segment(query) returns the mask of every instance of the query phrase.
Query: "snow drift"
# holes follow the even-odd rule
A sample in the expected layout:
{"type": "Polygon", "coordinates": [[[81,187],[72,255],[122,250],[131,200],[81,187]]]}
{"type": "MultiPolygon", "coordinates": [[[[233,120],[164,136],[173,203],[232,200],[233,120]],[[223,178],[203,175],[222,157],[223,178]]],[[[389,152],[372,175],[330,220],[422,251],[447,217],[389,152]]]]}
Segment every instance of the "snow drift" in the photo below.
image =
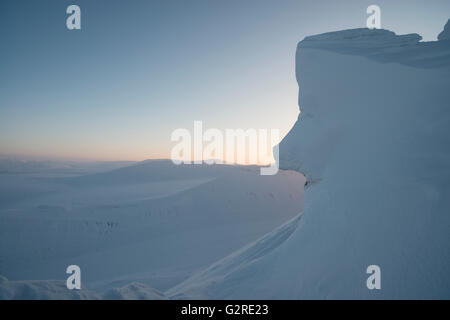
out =
{"type": "Polygon", "coordinates": [[[296,56],[296,74],[300,89],[299,102],[301,113],[296,124],[280,144],[280,168],[304,173],[307,179],[303,215],[241,250],[229,256],[166,292],[171,298],[254,299],[305,299],[318,298],[369,299],[450,298],[450,44],[447,25],[437,42],[422,43],[418,35],[398,36],[387,30],[354,29],[308,37],[299,43],[296,56]],[[368,265],[378,265],[381,269],[381,290],[369,290],[366,286],[368,265]]]}

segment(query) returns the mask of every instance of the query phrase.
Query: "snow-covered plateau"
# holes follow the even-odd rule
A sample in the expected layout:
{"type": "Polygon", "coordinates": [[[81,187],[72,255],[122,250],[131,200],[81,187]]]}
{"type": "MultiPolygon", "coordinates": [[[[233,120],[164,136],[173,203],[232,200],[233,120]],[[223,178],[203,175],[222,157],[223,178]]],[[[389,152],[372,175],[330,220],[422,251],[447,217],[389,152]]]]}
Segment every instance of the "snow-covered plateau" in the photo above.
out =
{"type": "Polygon", "coordinates": [[[67,168],[62,172],[60,167],[23,163],[19,165],[8,163],[0,177],[0,283],[0,298],[5,299],[131,299],[164,298],[164,291],[217,260],[255,240],[297,215],[301,210],[304,177],[296,172],[283,171],[273,176],[261,176],[259,166],[206,165],[175,165],[169,160],[151,160],[104,172],[103,167],[108,164],[95,166],[101,173],[73,176],[74,172],[80,172],[80,166],[67,168]],[[81,290],[67,290],[66,285],[66,267],[77,264],[81,270],[81,290]]]}

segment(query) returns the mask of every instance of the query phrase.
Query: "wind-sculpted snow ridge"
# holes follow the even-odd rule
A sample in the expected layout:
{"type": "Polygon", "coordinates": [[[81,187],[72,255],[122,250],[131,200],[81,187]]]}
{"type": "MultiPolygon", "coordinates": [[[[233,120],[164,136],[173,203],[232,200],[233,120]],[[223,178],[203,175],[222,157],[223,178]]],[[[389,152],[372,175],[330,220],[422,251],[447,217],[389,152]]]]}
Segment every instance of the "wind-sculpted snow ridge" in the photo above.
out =
{"type": "MultiPolygon", "coordinates": [[[[449,54],[450,46],[450,42],[446,41],[426,42],[419,42],[422,38],[419,34],[397,35],[393,31],[361,28],[327,33],[319,35],[307,37],[299,43],[298,48],[310,48],[326,50],[346,54],[364,56],[377,61],[385,63],[391,62],[423,68],[437,68],[448,67],[450,63],[450,58],[449,54]]],[[[448,22],[446,28],[439,36],[440,40],[448,39],[448,22]]]]}
{"type": "Polygon", "coordinates": [[[450,19],[449,19],[446,24],[443,31],[438,35],[438,40],[442,41],[443,40],[450,40],[450,19]]]}
{"type": "Polygon", "coordinates": [[[242,257],[251,256],[252,246],[219,262],[216,270],[214,266],[166,292],[173,297],[260,299],[407,299],[450,298],[450,62],[450,46],[448,40],[426,43],[418,42],[420,37],[416,35],[398,36],[386,30],[355,29],[308,37],[298,45],[296,57],[296,72],[299,85],[299,104],[301,111],[298,121],[280,144],[280,168],[299,171],[307,177],[302,221],[289,237],[268,253],[249,263],[239,263],[242,257]],[[381,289],[369,290],[365,283],[369,276],[366,271],[371,264],[381,268],[381,289]]]}

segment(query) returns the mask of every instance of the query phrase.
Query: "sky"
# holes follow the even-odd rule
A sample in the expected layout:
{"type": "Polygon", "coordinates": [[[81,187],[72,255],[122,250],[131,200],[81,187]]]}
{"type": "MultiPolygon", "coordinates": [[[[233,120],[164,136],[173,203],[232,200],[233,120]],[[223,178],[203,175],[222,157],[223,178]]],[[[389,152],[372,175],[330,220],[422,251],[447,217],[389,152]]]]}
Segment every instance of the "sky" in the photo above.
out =
{"type": "Polygon", "coordinates": [[[279,129],[283,138],[298,117],[298,86],[295,79],[294,60],[297,43],[306,36],[325,32],[366,26],[366,8],[373,3],[381,7],[381,26],[398,34],[419,33],[427,41],[434,41],[450,16],[450,1],[385,0],[381,1],[351,0],[144,0],[123,1],[109,0],[38,0],[34,1],[1,0],[0,8],[0,155],[73,159],[110,160],[141,160],[155,158],[169,158],[174,143],[170,139],[171,133],[178,128],[193,130],[194,120],[201,120],[205,128],[279,129]],[[66,25],[66,9],[71,3],[81,7],[81,30],[67,30],[66,25]]]}

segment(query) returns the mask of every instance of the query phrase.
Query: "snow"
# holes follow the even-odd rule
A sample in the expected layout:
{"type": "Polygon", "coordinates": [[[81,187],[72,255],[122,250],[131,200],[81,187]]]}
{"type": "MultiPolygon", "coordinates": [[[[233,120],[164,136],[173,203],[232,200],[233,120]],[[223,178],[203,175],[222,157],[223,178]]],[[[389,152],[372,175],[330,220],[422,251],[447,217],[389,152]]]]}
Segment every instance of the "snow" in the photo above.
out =
{"type": "Polygon", "coordinates": [[[280,172],[274,176],[260,176],[258,167],[191,165],[175,166],[168,161],[149,161],[110,171],[75,177],[39,177],[6,173],[0,181],[0,273],[0,299],[331,299],[450,299],[450,89],[450,43],[447,39],[448,23],[436,42],[422,42],[417,34],[399,36],[387,30],[353,29],[307,37],[297,46],[296,65],[301,113],[297,122],[280,144],[280,172]],[[82,291],[70,291],[65,288],[65,268],[71,264],[80,265],[82,272],[82,291]],[[381,290],[370,290],[366,287],[367,269],[371,265],[379,265],[381,272],[381,290]],[[304,179],[299,173],[306,176],[306,196],[302,205],[304,179]]]}
{"type": "Polygon", "coordinates": [[[277,228],[256,241],[248,245],[234,253],[215,263],[206,269],[194,275],[180,285],[170,289],[165,293],[172,299],[205,299],[202,289],[205,285],[208,286],[209,294],[215,297],[224,295],[228,287],[238,286],[241,279],[233,277],[234,273],[239,270],[254,263],[260,258],[269,254],[286,241],[297,228],[302,215],[298,215],[283,225],[277,228]],[[185,296],[181,290],[186,287],[189,287],[189,296],[185,296]],[[199,286],[200,291],[196,294],[196,286],[199,286]],[[215,286],[216,283],[220,283],[220,286],[215,286]]]}
{"type": "Polygon", "coordinates": [[[175,165],[169,160],[151,160],[106,172],[74,177],[41,177],[8,173],[1,175],[0,184],[0,274],[10,280],[0,286],[4,297],[65,299],[70,298],[155,298],[155,292],[161,292],[182,281],[195,272],[255,240],[298,214],[301,208],[304,177],[296,172],[285,171],[273,176],[261,176],[257,166],[205,165],[175,165]],[[79,264],[82,274],[82,291],[79,295],[66,293],[65,282],[67,265],[79,264]]]}
{"type": "Polygon", "coordinates": [[[33,281],[9,281],[7,278],[0,276],[0,299],[5,300],[10,299],[40,300],[44,299],[61,300],[65,300],[69,299],[73,300],[88,299],[99,299],[99,296],[85,290],[67,290],[65,281],[55,281],[57,280],[41,281],[37,280],[33,281]]]}
{"type": "Polygon", "coordinates": [[[304,173],[307,181],[302,215],[247,247],[224,258],[166,292],[170,298],[221,299],[409,299],[450,299],[450,108],[450,46],[448,41],[422,43],[417,35],[398,36],[386,30],[355,29],[308,37],[297,46],[296,71],[299,87],[299,104],[301,111],[298,121],[280,144],[280,168],[304,173]],[[381,269],[381,290],[369,290],[366,286],[368,265],[378,265],[381,269]]]}
{"type": "Polygon", "coordinates": [[[83,300],[87,299],[92,300],[104,299],[113,300],[163,300],[167,299],[162,292],[149,287],[144,284],[135,282],[129,284],[123,287],[110,289],[103,293],[96,293],[82,288],[81,290],[68,290],[65,281],[57,280],[47,280],[9,281],[7,278],[0,276],[0,300],[22,299],[23,300],[83,300]]]}
{"type": "MultiPolygon", "coordinates": [[[[392,31],[380,29],[366,29],[361,28],[327,33],[319,35],[307,37],[298,44],[298,49],[321,49],[344,54],[362,56],[375,60],[382,63],[397,63],[418,68],[448,68],[450,65],[450,58],[448,54],[450,47],[450,43],[446,41],[428,42],[419,42],[422,38],[419,34],[397,35],[392,31]]],[[[444,38],[447,31],[444,30],[441,34],[444,38]]]]}
{"type": "Polygon", "coordinates": [[[31,159],[0,156],[0,173],[18,174],[30,176],[49,176],[76,176],[110,171],[122,167],[133,164],[133,161],[78,161],[56,160],[31,159]]]}
{"type": "Polygon", "coordinates": [[[450,40],[450,19],[449,19],[446,24],[443,31],[438,35],[438,40],[450,40]]]}
{"type": "Polygon", "coordinates": [[[114,288],[109,290],[103,294],[102,298],[110,300],[165,300],[167,299],[162,292],[155,289],[149,287],[141,283],[134,282],[132,283],[120,288],[114,288]]]}

